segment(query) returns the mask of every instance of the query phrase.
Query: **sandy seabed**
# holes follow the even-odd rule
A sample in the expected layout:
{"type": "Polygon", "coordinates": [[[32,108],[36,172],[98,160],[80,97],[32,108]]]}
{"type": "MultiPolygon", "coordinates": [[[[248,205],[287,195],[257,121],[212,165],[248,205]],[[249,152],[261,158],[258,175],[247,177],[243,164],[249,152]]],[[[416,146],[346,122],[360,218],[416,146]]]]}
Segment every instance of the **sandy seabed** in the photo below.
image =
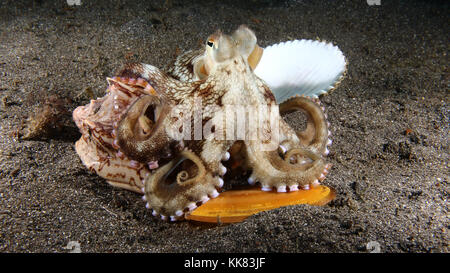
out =
{"type": "Polygon", "coordinates": [[[82,252],[368,252],[367,244],[374,241],[382,252],[449,252],[449,171],[449,138],[448,1],[381,1],[381,5],[369,5],[364,1],[306,1],[154,1],[149,4],[144,1],[83,1],[80,6],[70,6],[64,1],[0,1],[0,207],[0,252],[66,252],[69,241],[78,241],[82,252]],[[188,222],[168,223],[152,216],[144,207],[144,203],[137,194],[108,186],[105,181],[85,168],[74,150],[74,142],[81,136],[69,116],[75,107],[89,102],[90,97],[102,96],[107,86],[106,78],[127,62],[144,62],[163,68],[181,51],[200,47],[208,35],[218,29],[231,33],[239,24],[246,24],[255,31],[261,46],[293,39],[322,39],[338,45],[348,59],[348,74],[337,90],[322,98],[331,127],[333,144],[327,160],[334,165],[324,184],[337,190],[337,199],[322,207],[299,205],[259,213],[240,223],[227,225],[205,225],[188,222]],[[37,111],[50,111],[50,119],[56,119],[58,134],[47,135],[39,134],[28,140],[24,139],[24,122],[37,111]]]}

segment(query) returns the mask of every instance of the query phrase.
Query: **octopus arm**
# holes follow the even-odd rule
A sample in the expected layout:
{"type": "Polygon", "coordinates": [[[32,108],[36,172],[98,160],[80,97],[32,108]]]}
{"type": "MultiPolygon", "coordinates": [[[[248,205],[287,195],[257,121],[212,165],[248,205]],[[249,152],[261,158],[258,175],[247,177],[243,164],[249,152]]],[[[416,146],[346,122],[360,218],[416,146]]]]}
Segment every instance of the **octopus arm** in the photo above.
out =
{"type": "Polygon", "coordinates": [[[126,64],[119,74],[122,77],[132,77],[137,78],[137,81],[143,80],[151,86],[147,95],[141,97],[133,104],[129,107],[127,112],[122,118],[115,129],[116,135],[115,143],[119,146],[121,151],[129,157],[141,162],[153,162],[159,159],[171,157],[177,144],[181,140],[173,138],[173,133],[170,129],[172,124],[173,112],[174,107],[178,104],[192,92],[197,85],[193,83],[181,82],[172,78],[154,66],[140,63],[126,64]]]}
{"type": "Polygon", "coordinates": [[[169,216],[172,218],[180,217],[186,213],[196,208],[199,204],[207,201],[211,198],[218,196],[217,188],[222,186],[223,181],[213,176],[211,172],[207,170],[204,163],[201,158],[191,151],[186,149],[181,152],[178,156],[165,165],[156,170],[145,182],[145,196],[148,201],[147,207],[153,209],[153,214],[156,215],[160,214],[163,219],[169,216]]]}
{"type": "Polygon", "coordinates": [[[306,116],[307,120],[306,129],[302,131],[297,131],[296,133],[299,138],[302,145],[320,154],[328,155],[327,145],[331,144],[331,140],[329,140],[329,136],[328,123],[326,119],[326,116],[318,101],[314,101],[305,97],[295,96],[280,104],[279,108],[281,115],[296,111],[302,111],[306,116]]]}
{"type": "Polygon", "coordinates": [[[275,188],[280,192],[284,192],[288,190],[293,191],[298,190],[298,186],[305,187],[309,187],[309,184],[317,184],[319,179],[328,167],[322,157],[316,153],[306,148],[294,148],[288,151],[283,155],[276,151],[262,151],[253,143],[247,143],[247,153],[248,163],[252,171],[250,180],[260,182],[264,191],[269,191],[275,188]]]}
{"type": "Polygon", "coordinates": [[[116,138],[115,143],[117,143],[123,153],[129,157],[141,162],[149,162],[156,161],[161,158],[168,157],[171,155],[171,139],[164,125],[169,109],[169,105],[161,102],[160,98],[149,95],[145,95],[138,99],[128,110],[119,123],[115,130],[116,134],[116,138]]]}

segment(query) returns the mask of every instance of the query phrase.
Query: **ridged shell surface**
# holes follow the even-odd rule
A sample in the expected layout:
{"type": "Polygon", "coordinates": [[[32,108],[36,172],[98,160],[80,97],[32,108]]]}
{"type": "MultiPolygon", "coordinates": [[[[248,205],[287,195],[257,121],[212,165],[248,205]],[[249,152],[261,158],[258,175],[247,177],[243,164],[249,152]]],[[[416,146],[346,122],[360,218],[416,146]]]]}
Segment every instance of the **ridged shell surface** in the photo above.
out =
{"type": "Polygon", "coordinates": [[[268,84],[275,96],[278,104],[297,94],[315,98],[322,94],[326,93],[338,83],[345,72],[346,68],[346,60],[343,54],[338,47],[330,43],[303,39],[285,42],[273,45],[265,48],[261,59],[254,72],[268,84]]]}

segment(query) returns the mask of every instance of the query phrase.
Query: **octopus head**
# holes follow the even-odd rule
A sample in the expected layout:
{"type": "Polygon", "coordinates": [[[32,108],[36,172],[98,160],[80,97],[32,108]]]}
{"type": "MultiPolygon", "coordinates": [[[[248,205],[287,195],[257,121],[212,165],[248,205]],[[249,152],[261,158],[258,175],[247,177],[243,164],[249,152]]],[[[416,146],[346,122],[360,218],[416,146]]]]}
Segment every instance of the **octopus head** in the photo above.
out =
{"type": "Polygon", "coordinates": [[[217,30],[217,32],[208,37],[205,47],[206,47],[205,54],[205,70],[208,75],[217,65],[228,61],[234,58],[239,54],[239,50],[237,46],[236,42],[232,37],[221,32],[217,30]]]}
{"type": "Polygon", "coordinates": [[[241,56],[248,61],[249,66],[253,69],[257,66],[261,58],[263,51],[264,50],[257,45],[257,39],[253,31],[243,24],[231,35],[232,36],[224,34],[220,31],[210,35],[206,41],[204,57],[200,62],[198,62],[194,70],[197,76],[201,79],[206,78],[211,72],[215,68],[220,64],[230,60],[238,56],[241,56]]]}

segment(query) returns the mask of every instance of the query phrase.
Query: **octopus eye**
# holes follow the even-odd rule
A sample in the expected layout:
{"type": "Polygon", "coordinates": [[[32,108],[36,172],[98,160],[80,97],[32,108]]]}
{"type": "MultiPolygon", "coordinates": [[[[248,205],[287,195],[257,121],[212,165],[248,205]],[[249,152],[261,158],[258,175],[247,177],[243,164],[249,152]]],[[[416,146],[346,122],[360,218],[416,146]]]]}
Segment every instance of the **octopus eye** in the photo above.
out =
{"type": "Polygon", "coordinates": [[[211,41],[207,41],[207,45],[210,47],[213,47],[214,43],[211,41]]]}

